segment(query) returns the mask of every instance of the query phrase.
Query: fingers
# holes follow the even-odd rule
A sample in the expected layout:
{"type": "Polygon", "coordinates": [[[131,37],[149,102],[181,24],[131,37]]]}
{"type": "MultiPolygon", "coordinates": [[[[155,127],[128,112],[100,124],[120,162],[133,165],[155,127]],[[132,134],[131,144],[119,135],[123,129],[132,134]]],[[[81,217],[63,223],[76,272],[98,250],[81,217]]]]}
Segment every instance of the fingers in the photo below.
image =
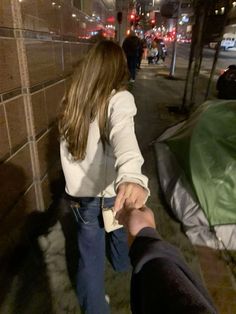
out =
{"type": "Polygon", "coordinates": [[[147,191],[142,187],[137,184],[133,184],[133,187],[132,192],[129,196],[125,201],[124,207],[130,207],[131,205],[137,209],[143,206],[146,200],[147,196],[147,191]]]}
{"type": "Polygon", "coordinates": [[[139,184],[126,182],[127,183],[122,183],[118,188],[118,190],[116,200],[114,206],[114,211],[116,212],[124,207],[131,207],[138,208],[142,207],[146,200],[147,196],[147,191],[141,186],[139,184]]]}
{"type": "Polygon", "coordinates": [[[132,184],[128,183],[124,183],[119,186],[117,195],[116,200],[114,206],[114,211],[116,212],[122,208],[123,208],[124,205],[126,200],[132,198],[132,193],[133,188],[132,184]]]}
{"type": "Polygon", "coordinates": [[[128,194],[127,192],[126,196],[127,196],[124,202],[124,207],[133,207],[138,208],[142,206],[144,204],[140,202],[139,199],[138,191],[136,189],[132,189],[131,193],[128,194]]]}
{"type": "Polygon", "coordinates": [[[128,221],[131,214],[132,210],[136,209],[131,205],[130,207],[126,207],[120,210],[116,213],[115,217],[122,225],[126,225],[127,221],[128,221]]]}
{"type": "Polygon", "coordinates": [[[116,212],[122,208],[124,204],[125,200],[127,197],[126,195],[127,193],[125,184],[121,184],[119,187],[115,202],[114,207],[114,211],[116,212]]]}
{"type": "Polygon", "coordinates": [[[132,207],[136,208],[137,209],[141,208],[144,204],[142,200],[141,200],[137,197],[133,197],[135,196],[131,197],[125,200],[123,207],[127,208],[132,207]]]}
{"type": "Polygon", "coordinates": [[[117,212],[115,216],[115,217],[121,224],[125,225],[128,220],[129,220],[132,215],[140,212],[141,213],[146,215],[146,212],[149,215],[153,215],[153,212],[148,207],[144,206],[138,209],[134,207],[135,206],[131,204],[131,206],[127,207],[125,207],[117,212]]]}
{"type": "Polygon", "coordinates": [[[145,206],[142,207],[136,210],[134,207],[130,208],[124,208],[117,212],[116,217],[120,224],[124,225],[130,236],[135,237],[143,228],[148,227],[154,228],[156,227],[154,215],[151,209],[150,209],[145,206]]]}
{"type": "Polygon", "coordinates": [[[114,210],[115,212],[119,211],[123,206],[124,202],[125,189],[125,186],[121,185],[120,184],[118,191],[114,205],[114,210]]]}

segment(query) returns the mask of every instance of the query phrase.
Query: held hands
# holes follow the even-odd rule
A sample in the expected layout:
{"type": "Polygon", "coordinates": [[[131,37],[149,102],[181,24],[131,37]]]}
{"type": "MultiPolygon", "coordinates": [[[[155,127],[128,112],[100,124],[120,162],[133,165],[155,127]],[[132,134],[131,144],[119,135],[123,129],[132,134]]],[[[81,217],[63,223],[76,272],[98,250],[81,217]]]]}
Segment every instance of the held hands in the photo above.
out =
{"type": "Polygon", "coordinates": [[[152,210],[145,206],[143,206],[143,207],[139,209],[135,209],[134,207],[125,208],[117,212],[116,217],[119,223],[124,225],[124,226],[128,232],[129,239],[129,245],[131,245],[133,241],[136,236],[143,228],[147,227],[156,228],[154,216],[152,210]]]}
{"type": "Polygon", "coordinates": [[[114,211],[116,212],[120,210],[124,207],[131,207],[131,203],[133,208],[139,208],[143,206],[146,200],[148,192],[143,187],[138,184],[129,182],[126,182],[119,185],[117,194],[114,206],[114,211]]]}

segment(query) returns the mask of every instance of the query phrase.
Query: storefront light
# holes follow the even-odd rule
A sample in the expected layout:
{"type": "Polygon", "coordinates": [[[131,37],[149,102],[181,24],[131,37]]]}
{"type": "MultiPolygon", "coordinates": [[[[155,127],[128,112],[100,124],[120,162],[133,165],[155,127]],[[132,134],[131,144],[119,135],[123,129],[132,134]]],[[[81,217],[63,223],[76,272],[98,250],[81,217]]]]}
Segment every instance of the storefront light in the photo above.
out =
{"type": "Polygon", "coordinates": [[[182,22],[184,23],[188,23],[189,21],[189,17],[187,15],[183,14],[182,17],[182,22]]]}

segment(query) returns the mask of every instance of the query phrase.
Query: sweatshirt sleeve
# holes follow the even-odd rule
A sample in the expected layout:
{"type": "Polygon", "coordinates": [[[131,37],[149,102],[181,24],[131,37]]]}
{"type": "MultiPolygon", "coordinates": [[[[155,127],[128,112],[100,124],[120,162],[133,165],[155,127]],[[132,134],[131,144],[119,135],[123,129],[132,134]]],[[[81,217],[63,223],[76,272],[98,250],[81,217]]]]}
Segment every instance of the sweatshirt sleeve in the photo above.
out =
{"type": "Polygon", "coordinates": [[[131,295],[138,291],[142,291],[141,296],[147,300],[147,304],[154,304],[154,300],[161,299],[166,308],[166,312],[171,313],[201,313],[216,314],[217,312],[207,291],[201,282],[189,268],[178,249],[161,238],[155,229],[147,227],[141,230],[135,239],[130,249],[130,256],[133,269],[132,280],[133,284],[132,286],[131,295]],[[167,312],[167,308],[170,304],[175,310],[167,312]],[[152,292],[155,291],[154,297],[152,292]],[[175,309],[183,309],[178,311],[175,309]],[[160,295],[156,292],[159,291],[160,295]]]}
{"type": "Polygon", "coordinates": [[[136,237],[130,249],[130,253],[131,261],[135,273],[138,273],[147,262],[153,259],[158,258],[167,258],[171,260],[176,263],[180,262],[181,266],[185,264],[182,259],[181,255],[177,248],[173,246],[167,242],[161,239],[160,235],[158,233],[155,229],[147,227],[141,230],[136,237]]]}
{"type": "Polygon", "coordinates": [[[139,184],[146,189],[149,193],[147,177],[142,174],[141,169],[144,161],[137,142],[134,126],[134,117],[137,111],[135,104],[133,95],[127,91],[122,91],[117,93],[111,98],[108,111],[109,117],[109,139],[110,143],[113,148],[114,155],[116,159],[115,166],[117,173],[117,177],[115,181],[115,190],[122,182],[131,182],[139,184]]]}

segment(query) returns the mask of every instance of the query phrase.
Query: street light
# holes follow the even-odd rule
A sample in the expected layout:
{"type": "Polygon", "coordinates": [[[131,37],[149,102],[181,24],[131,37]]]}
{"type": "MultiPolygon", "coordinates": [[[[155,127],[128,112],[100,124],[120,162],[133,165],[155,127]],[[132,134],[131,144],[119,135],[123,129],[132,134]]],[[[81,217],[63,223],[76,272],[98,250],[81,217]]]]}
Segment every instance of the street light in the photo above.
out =
{"type": "Polygon", "coordinates": [[[155,2],[160,2],[160,0],[153,0],[153,8],[155,6],[155,2]]]}
{"type": "Polygon", "coordinates": [[[174,78],[175,69],[176,59],[177,42],[178,27],[178,23],[180,15],[181,6],[182,0],[179,0],[178,3],[178,8],[176,22],[175,31],[175,35],[173,45],[172,59],[171,62],[170,70],[169,74],[169,78],[174,78]]]}

